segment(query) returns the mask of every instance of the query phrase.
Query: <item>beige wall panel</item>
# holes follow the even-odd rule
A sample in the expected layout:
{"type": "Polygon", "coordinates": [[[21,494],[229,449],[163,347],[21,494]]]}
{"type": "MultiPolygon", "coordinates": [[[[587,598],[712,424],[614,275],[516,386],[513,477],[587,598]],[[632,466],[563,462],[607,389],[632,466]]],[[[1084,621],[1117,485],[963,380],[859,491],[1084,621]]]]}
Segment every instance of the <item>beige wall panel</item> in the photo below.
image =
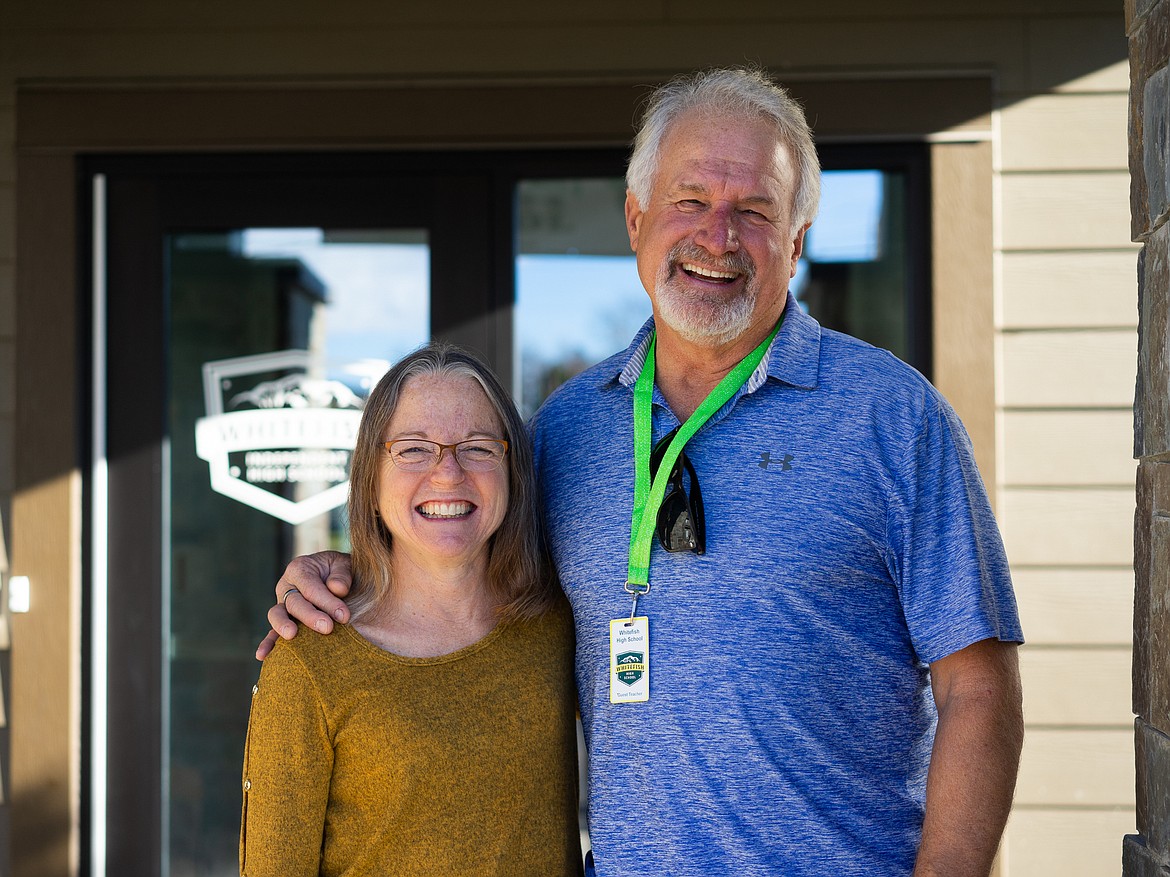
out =
{"type": "Polygon", "coordinates": [[[384,3],[377,0],[350,0],[341,4],[271,0],[251,0],[247,3],[218,0],[160,3],[147,0],[119,0],[97,4],[65,0],[50,3],[7,0],[9,27],[64,30],[73,29],[132,30],[202,28],[223,31],[249,29],[347,28],[372,26],[399,27],[414,25],[486,25],[581,22],[610,22],[617,26],[637,20],[664,20],[666,13],[666,0],[630,3],[625,0],[592,0],[587,4],[561,4],[535,0],[509,0],[503,3],[487,4],[473,0],[448,0],[441,4],[384,3]]]}
{"type": "MultiPolygon", "coordinates": [[[[15,175],[15,112],[13,106],[0,106],[0,183],[13,183],[15,175]]],[[[0,83],[0,92],[3,96],[4,102],[11,102],[13,93],[5,83],[0,83]]]]}
{"type": "Polygon", "coordinates": [[[1085,649],[1037,648],[1025,646],[1020,649],[1020,665],[1024,691],[1024,715],[1027,726],[1092,726],[1096,729],[1112,726],[1114,730],[1128,732],[1132,738],[1133,716],[1131,709],[1130,682],[1131,650],[1127,648],[1109,649],[1105,648],[1085,649]]]}
{"type": "Polygon", "coordinates": [[[1129,84],[1128,49],[1124,19],[1124,4],[1118,3],[1114,13],[1100,17],[1059,17],[1034,19],[1029,22],[1030,71],[1028,91],[1037,92],[1056,89],[1070,91],[1127,91],[1129,84]]]}
{"type": "Polygon", "coordinates": [[[1134,489],[1008,489],[1000,491],[998,516],[1010,562],[1014,565],[1118,566],[1125,567],[1132,565],[1134,489]]]}
{"type": "Polygon", "coordinates": [[[1028,645],[1108,645],[1126,648],[1132,639],[1134,575],[1131,569],[1023,569],[1013,570],[1013,580],[1024,634],[1028,645]]]}
{"type": "Polygon", "coordinates": [[[14,335],[16,328],[15,305],[15,267],[13,261],[0,261],[0,337],[10,337],[14,335]]]}
{"type": "Polygon", "coordinates": [[[932,68],[998,70],[1001,79],[1017,79],[1026,61],[1022,28],[1015,22],[980,20],[961,30],[944,21],[835,23],[733,23],[632,25],[616,29],[604,23],[557,27],[470,24],[455,26],[316,28],[265,31],[260,41],[254,31],[223,31],[212,21],[208,29],[102,32],[99,39],[85,30],[27,31],[16,41],[14,67],[22,78],[173,76],[280,76],[485,75],[497,71],[505,75],[648,71],[670,73],[715,64],[742,63],[747,57],[781,69],[844,70],[871,77],[874,69],[932,68]]]}
{"type": "Polygon", "coordinates": [[[0,25],[0,107],[9,108],[13,107],[15,103],[14,95],[11,89],[16,76],[18,39],[11,28],[0,25]]]}
{"type": "Polygon", "coordinates": [[[1126,170],[1128,166],[1127,126],[1128,122],[1128,92],[1122,91],[1110,94],[1048,94],[1008,102],[1000,114],[1001,170],[1126,170]]]}
{"type": "Polygon", "coordinates": [[[0,262],[11,262],[15,255],[15,187],[10,183],[0,183],[0,262]]]}
{"type": "MultiPolygon", "coordinates": [[[[866,17],[874,15],[875,5],[864,0],[831,0],[814,4],[778,4],[769,0],[742,0],[735,8],[754,17],[813,18],[828,19],[834,23],[840,18],[849,16],[866,17]]],[[[1113,14],[1117,7],[1103,0],[1035,0],[1031,2],[1012,2],[1008,0],[988,0],[977,7],[981,16],[1005,16],[1014,18],[1026,15],[1113,14]]],[[[958,3],[927,3],[922,0],[882,0],[879,13],[884,17],[912,18],[926,16],[959,19],[968,17],[973,7],[958,3]]],[[[672,0],[670,7],[673,16],[690,16],[709,19],[712,13],[711,4],[702,0],[672,0]]]]}
{"type": "Polygon", "coordinates": [[[1019,173],[1003,174],[1001,180],[1002,247],[1006,250],[1037,249],[1045,250],[1114,249],[1137,250],[1130,242],[1129,209],[1129,175],[1125,172],[1048,174],[1019,173]]]}
{"type": "Polygon", "coordinates": [[[10,416],[0,416],[0,502],[10,498],[15,486],[14,442],[15,434],[15,419],[10,416]]]}
{"type": "MultiPolygon", "coordinates": [[[[597,20],[642,17],[712,20],[711,3],[700,0],[657,0],[643,4],[606,0],[593,4],[595,10],[567,4],[562,11],[542,0],[513,0],[490,7],[468,0],[455,0],[435,9],[424,6],[349,2],[335,8],[309,3],[282,3],[272,0],[243,4],[222,0],[199,4],[148,2],[144,0],[124,0],[95,4],[69,0],[47,4],[33,0],[9,0],[5,16],[11,26],[63,27],[101,26],[107,22],[121,26],[191,25],[194,8],[202,20],[212,15],[232,26],[270,26],[272,22],[327,25],[333,20],[346,24],[367,21],[393,22],[396,18],[406,23],[430,20],[450,21],[597,20]],[[645,7],[638,13],[630,6],[645,7]]],[[[872,18],[874,6],[857,0],[837,0],[816,4],[778,4],[764,0],[743,0],[735,9],[744,18],[783,20],[823,20],[834,25],[849,17],[872,18]]],[[[1000,16],[1113,14],[1117,6],[1101,0],[1045,0],[1023,4],[1004,0],[994,0],[978,7],[981,17],[1000,16]]],[[[963,4],[929,4],[919,0],[891,0],[881,5],[882,17],[905,19],[920,17],[962,19],[970,17],[970,7],[963,4]]]]}
{"type": "Polygon", "coordinates": [[[74,668],[81,665],[74,636],[76,621],[72,599],[77,558],[69,537],[74,534],[66,517],[80,499],[79,485],[69,473],[22,491],[14,500],[10,560],[13,574],[30,574],[32,585],[30,613],[11,616],[11,827],[18,874],[71,875],[77,833],[66,834],[65,828],[75,829],[80,790],[74,764],[79,717],[74,710],[74,668]]]}
{"type": "Polygon", "coordinates": [[[1007,411],[1002,414],[1003,448],[1001,467],[1002,483],[1008,485],[1096,485],[1129,486],[1135,482],[1136,462],[1132,459],[1133,439],[1133,416],[1129,410],[1109,411],[1007,411]]]}
{"type": "Polygon", "coordinates": [[[1004,845],[1005,877],[1115,877],[1121,873],[1121,839],[1124,834],[1134,833],[1136,823],[1133,809],[1101,810],[1017,810],[1011,815],[1004,845]]]}
{"type": "Polygon", "coordinates": [[[1099,731],[1054,731],[1033,729],[1026,732],[1015,799],[1015,805],[1084,805],[1133,807],[1135,802],[1133,730],[1099,731]]]}
{"type": "Polygon", "coordinates": [[[16,360],[14,339],[0,337],[0,415],[8,416],[15,414],[15,376],[16,360]]]}
{"type": "Polygon", "coordinates": [[[1137,253],[1132,251],[1050,253],[1010,252],[1001,254],[1002,300],[1002,324],[1004,328],[1110,327],[1137,326],[1137,253]]]}
{"type": "Polygon", "coordinates": [[[991,244],[993,221],[992,184],[992,148],[990,143],[960,144],[935,144],[930,149],[931,177],[933,321],[933,381],[954,407],[966,427],[974,445],[977,464],[987,485],[997,481],[995,447],[995,339],[993,299],[987,292],[994,286],[993,259],[991,244]]]}
{"type": "Polygon", "coordinates": [[[1128,407],[1132,405],[1136,375],[1137,333],[1132,330],[1024,332],[1005,333],[1002,337],[1002,404],[1007,407],[1128,407]]]}

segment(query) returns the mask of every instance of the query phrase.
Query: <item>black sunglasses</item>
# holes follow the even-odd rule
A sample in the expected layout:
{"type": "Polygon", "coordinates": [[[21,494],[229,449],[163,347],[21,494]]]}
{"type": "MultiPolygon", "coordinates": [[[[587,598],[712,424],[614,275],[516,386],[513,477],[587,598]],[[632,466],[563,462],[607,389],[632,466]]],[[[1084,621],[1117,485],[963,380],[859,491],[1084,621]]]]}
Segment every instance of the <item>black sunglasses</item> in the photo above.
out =
{"type": "MultiPolygon", "coordinates": [[[[670,474],[665,495],[657,514],[656,533],[662,547],[669,552],[681,552],[690,551],[701,556],[705,551],[705,525],[701,491],[697,475],[684,450],[676,460],[670,474]],[[684,469],[690,482],[689,496],[684,486],[683,478],[684,469]]],[[[660,440],[653,449],[650,461],[650,475],[653,480],[678,427],[660,440]]]]}

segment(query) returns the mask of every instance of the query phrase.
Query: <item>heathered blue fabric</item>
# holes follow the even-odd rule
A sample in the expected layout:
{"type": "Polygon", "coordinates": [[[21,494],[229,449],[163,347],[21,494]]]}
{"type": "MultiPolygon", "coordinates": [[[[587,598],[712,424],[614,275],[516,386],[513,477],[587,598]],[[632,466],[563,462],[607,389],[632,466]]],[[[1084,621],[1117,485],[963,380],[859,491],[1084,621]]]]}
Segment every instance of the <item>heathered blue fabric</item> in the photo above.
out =
{"type": "MultiPolygon", "coordinates": [[[[577,628],[577,680],[590,759],[591,836],[598,877],[664,877],[668,875],[910,875],[920,835],[926,775],[935,719],[927,665],[984,638],[1023,641],[1005,555],[964,430],[953,411],[924,378],[889,353],[821,327],[789,298],[783,326],[758,374],[685,447],[701,481],[707,521],[707,554],[666,554],[655,541],[651,562],[651,593],[638,604],[651,623],[651,691],[649,703],[609,704],[608,622],[631,611],[625,581],[633,485],[631,372],[619,377],[644,346],[648,323],[628,349],[565,384],[539,411],[533,423],[544,502],[557,569],[572,604],[577,628]]],[[[679,424],[655,389],[653,419],[655,440],[679,424]]]]}

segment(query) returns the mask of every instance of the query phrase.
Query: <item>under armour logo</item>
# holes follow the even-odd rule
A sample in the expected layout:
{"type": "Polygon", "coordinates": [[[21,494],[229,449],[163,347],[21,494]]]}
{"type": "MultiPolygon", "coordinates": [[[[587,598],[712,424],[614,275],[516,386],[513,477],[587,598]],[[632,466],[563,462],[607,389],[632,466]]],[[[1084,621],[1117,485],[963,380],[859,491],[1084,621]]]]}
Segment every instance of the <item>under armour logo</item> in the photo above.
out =
{"type": "Polygon", "coordinates": [[[791,463],[794,458],[792,454],[784,453],[782,460],[773,460],[769,452],[761,452],[758,467],[762,469],[767,469],[771,466],[780,466],[781,471],[790,471],[792,468],[791,463]]]}

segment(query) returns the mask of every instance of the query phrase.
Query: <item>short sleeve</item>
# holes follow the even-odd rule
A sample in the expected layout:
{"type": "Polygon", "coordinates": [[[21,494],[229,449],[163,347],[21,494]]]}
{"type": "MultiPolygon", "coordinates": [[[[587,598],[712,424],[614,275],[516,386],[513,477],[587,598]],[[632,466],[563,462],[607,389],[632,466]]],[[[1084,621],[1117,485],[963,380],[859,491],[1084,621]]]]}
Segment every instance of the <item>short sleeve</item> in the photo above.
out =
{"type": "Polygon", "coordinates": [[[933,396],[927,406],[919,428],[896,475],[897,493],[889,524],[889,536],[896,568],[894,573],[912,642],[921,661],[931,663],[983,639],[994,638],[1011,642],[1023,641],[1005,550],[980,474],[976,467],[969,437],[954,411],[941,397],[933,396]]]}

